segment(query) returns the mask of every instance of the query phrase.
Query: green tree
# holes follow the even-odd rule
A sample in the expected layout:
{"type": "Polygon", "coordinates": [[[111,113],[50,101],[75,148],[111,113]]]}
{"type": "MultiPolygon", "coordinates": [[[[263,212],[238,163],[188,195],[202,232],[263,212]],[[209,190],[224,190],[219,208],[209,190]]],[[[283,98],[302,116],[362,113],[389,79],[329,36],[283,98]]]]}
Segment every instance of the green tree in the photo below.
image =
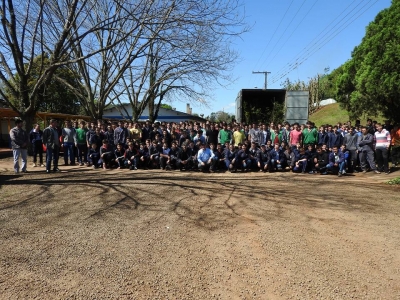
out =
{"type": "Polygon", "coordinates": [[[375,116],[381,113],[387,118],[396,121],[400,121],[400,42],[400,1],[393,1],[390,7],[382,11],[376,16],[375,20],[368,25],[365,36],[359,46],[355,47],[352,53],[352,58],[343,65],[338,72],[340,74],[337,81],[336,86],[337,100],[348,110],[351,117],[358,117],[363,114],[373,115],[375,116]]]}

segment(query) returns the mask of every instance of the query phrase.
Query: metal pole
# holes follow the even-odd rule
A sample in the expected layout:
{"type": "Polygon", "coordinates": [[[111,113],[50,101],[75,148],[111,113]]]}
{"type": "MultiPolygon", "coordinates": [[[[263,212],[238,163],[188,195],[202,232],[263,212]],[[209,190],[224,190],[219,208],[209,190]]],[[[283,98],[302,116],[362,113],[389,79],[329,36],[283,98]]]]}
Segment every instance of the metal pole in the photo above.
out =
{"type": "Polygon", "coordinates": [[[267,80],[268,74],[272,73],[271,72],[265,71],[254,71],[251,73],[256,74],[264,74],[265,76],[264,90],[265,89],[267,89],[267,80]]]}

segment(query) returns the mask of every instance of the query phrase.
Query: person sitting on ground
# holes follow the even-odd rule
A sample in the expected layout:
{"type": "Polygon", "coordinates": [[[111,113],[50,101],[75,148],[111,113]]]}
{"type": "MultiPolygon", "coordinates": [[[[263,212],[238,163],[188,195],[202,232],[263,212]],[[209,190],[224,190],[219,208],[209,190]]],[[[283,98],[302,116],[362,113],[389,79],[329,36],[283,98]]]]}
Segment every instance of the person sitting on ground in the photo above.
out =
{"type": "Polygon", "coordinates": [[[337,146],[333,146],[332,151],[329,155],[329,162],[326,167],[327,167],[327,171],[328,170],[334,174],[336,174],[337,173],[339,177],[342,176],[345,165],[344,157],[343,153],[339,152],[339,150],[337,146]]]}
{"type": "Polygon", "coordinates": [[[106,169],[108,167],[110,167],[113,157],[113,152],[111,148],[108,143],[108,140],[104,138],[102,146],[100,148],[100,163],[102,163],[103,167],[103,169],[106,169]]]}
{"type": "MultiPolygon", "coordinates": [[[[119,169],[123,168],[125,164],[125,151],[124,144],[122,143],[118,143],[117,146],[116,150],[114,152],[114,156],[113,158],[119,169]]],[[[110,160],[105,162],[103,158],[103,169],[105,165],[106,166],[107,166],[107,162],[111,162],[112,155],[108,156],[105,158],[110,160]]]]}
{"type": "Polygon", "coordinates": [[[257,160],[258,156],[259,148],[258,149],[256,143],[252,142],[250,147],[249,150],[249,157],[251,161],[251,169],[256,169],[257,167],[257,160]]]}
{"type": "Polygon", "coordinates": [[[299,155],[298,155],[296,160],[295,165],[292,171],[295,172],[307,173],[306,172],[308,164],[308,156],[304,148],[302,146],[299,150],[299,155]]]}
{"type": "Polygon", "coordinates": [[[267,152],[266,145],[262,143],[261,148],[258,153],[257,164],[260,170],[260,171],[265,172],[268,170],[270,163],[270,153],[268,150],[267,152]]]}
{"type": "Polygon", "coordinates": [[[206,147],[206,145],[202,143],[200,143],[200,149],[197,154],[197,158],[198,166],[199,170],[205,172],[210,170],[213,171],[213,169],[211,169],[212,164],[211,166],[212,158],[214,157],[214,153],[209,149],[211,148],[206,147]]]}
{"type": "Polygon", "coordinates": [[[216,150],[214,144],[210,144],[210,148],[213,152],[214,154],[212,170],[226,170],[225,163],[225,159],[224,155],[225,153],[223,149],[221,144],[217,144],[216,146],[216,150]]]}
{"type": "Polygon", "coordinates": [[[184,143],[182,146],[179,163],[179,167],[180,171],[188,170],[192,170],[193,168],[193,152],[191,148],[188,148],[186,144],[184,143]]]}
{"type": "Polygon", "coordinates": [[[170,158],[170,167],[175,170],[180,168],[180,163],[181,149],[177,147],[177,142],[175,141],[173,142],[172,142],[169,154],[170,158]]]}
{"type": "Polygon", "coordinates": [[[138,150],[135,147],[133,142],[129,142],[128,147],[128,148],[125,152],[124,156],[125,158],[124,163],[125,167],[129,168],[131,170],[137,170],[137,167],[140,154],[138,150]]]}
{"type": "Polygon", "coordinates": [[[168,146],[167,142],[164,142],[162,147],[162,151],[160,153],[160,169],[165,170],[169,170],[171,169],[170,162],[170,149],[168,146]]]}
{"type": "Polygon", "coordinates": [[[98,168],[100,164],[99,162],[100,158],[100,154],[96,143],[93,143],[90,148],[87,155],[88,166],[92,165],[94,169],[98,168]]]}
{"type": "MultiPolygon", "coordinates": [[[[139,167],[144,169],[147,170],[149,161],[149,151],[145,143],[140,143],[140,147],[138,151],[139,152],[138,161],[137,167],[140,168],[139,167]]],[[[148,144],[150,145],[149,141],[148,144]]]]}
{"type": "Polygon", "coordinates": [[[321,146],[317,146],[316,151],[316,156],[313,158],[312,169],[310,172],[310,174],[318,173],[318,172],[323,175],[326,175],[327,173],[326,167],[329,162],[329,154],[325,151],[323,150],[321,146]]]}
{"type": "Polygon", "coordinates": [[[156,140],[153,140],[152,143],[151,147],[149,149],[149,163],[151,168],[155,169],[159,168],[160,154],[162,151],[162,147],[159,146],[156,140]]]}
{"type": "Polygon", "coordinates": [[[250,154],[247,148],[246,144],[243,144],[241,148],[237,153],[235,159],[235,169],[240,169],[243,171],[241,172],[247,171],[251,169],[251,163],[250,154]]]}
{"type": "Polygon", "coordinates": [[[229,147],[224,149],[224,160],[226,168],[229,169],[230,172],[234,172],[235,171],[234,164],[234,160],[236,156],[236,150],[234,146],[234,144],[230,144],[229,147]]]}
{"type": "Polygon", "coordinates": [[[272,172],[277,170],[280,171],[284,169],[285,165],[285,156],[283,152],[284,151],[281,151],[278,143],[276,143],[273,150],[272,149],[269,153],[270,158],[269,163],[269,171],[272,172]]]}
{"type": "Polygon", "coordinates": [[[284,152],[286,164],[287,164],[287,168],[292,171],[295,166],[296,160],[296,154],[292,151],[292,147],[288,145],[287,145],[284,152]]]}
{"type": "Polygon", "coordinates": [[[350,154],[349,150],[347,150],[345,145],[342,145],[338,151],[343,154],[344,160],[344,167],[342,173],[343,174],[345,174],[349,164],[350,164],[349,160],[350,158],[350,154]]]}

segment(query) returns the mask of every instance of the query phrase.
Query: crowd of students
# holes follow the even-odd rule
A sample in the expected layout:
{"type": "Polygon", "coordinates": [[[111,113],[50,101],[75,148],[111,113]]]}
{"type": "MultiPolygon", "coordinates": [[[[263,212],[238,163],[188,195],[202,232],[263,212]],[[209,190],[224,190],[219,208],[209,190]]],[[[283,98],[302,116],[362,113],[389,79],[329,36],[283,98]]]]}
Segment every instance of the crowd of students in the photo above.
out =
{"type": "Polygon", "coordinates": [[[358,121],[353,127],[350,122],[344,124],[326,125],[316,128],[311,121],[304,124],[253,124],[249,125],[242,123],[193,123],[189,122],[171,123],[158,123],[102,122],[92,123],[66,121],[63,127],[59,126],[55,120],[51,120],[50,126],[43,131],[36,125],[29,135],[33,150],[33,166],[43,166],[43,151],[46,151],[46,171],[50,172],[52,160],[55,173],[58,171],[58,153],[61,149],[64,153],[64,165],[75,165],[106,169],[113,168],[134,170],[143,169],[152,169],[213,172],[243,172],[256,171],[265,172],[288,171],[313,174],[335,174],[339,176],[348,173],[372,171],[390,173],[389,162],[391,158],[392,168],[396,168],[400,160],[400,130],[398,125],[392,125],[388,122],[381,124],[368,120],[367,126],[361,126],[358,121]]]}

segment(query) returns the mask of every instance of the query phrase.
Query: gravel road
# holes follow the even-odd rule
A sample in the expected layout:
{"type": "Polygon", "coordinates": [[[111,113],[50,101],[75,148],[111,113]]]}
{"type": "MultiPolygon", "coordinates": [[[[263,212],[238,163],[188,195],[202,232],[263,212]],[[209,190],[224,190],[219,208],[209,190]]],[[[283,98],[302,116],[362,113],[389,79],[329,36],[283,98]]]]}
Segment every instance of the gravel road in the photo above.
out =
{"type": "Polygon", "coordinates": [[[0,299],[299,299],[400,299],[400,189],[381,183],[388,178],[370,174],[344,177],[308,175],[244,173],[207,174],[156,171],[96,170],[70,167],[61,173],[48,175],[37,171],[22,175],[15,175],[0,164],[0,299]]]}

